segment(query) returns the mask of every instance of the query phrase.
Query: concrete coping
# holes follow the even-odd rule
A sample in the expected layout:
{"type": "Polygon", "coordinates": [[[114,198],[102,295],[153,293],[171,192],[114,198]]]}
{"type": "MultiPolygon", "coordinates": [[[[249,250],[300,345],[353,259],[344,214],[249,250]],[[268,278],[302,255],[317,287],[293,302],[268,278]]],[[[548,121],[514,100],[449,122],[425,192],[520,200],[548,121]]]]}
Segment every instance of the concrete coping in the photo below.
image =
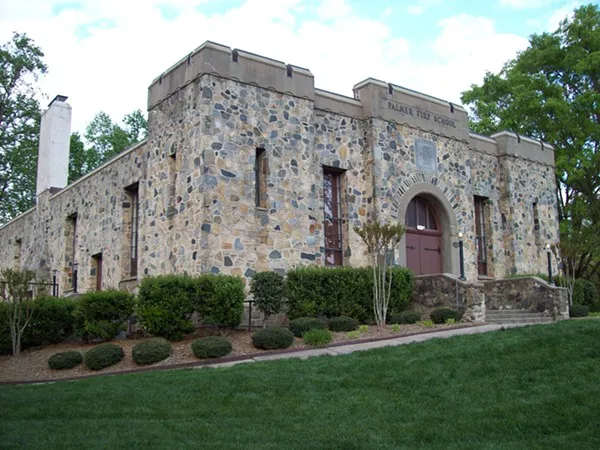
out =
{"type": "Polygon", "coordinates": [[[448,101],[429,95],[398,85],[391,83],[387,83],[381,80],[370,77],[353,86],[353,90],[357,90],[369,84],[372,84],[387,89],[391,87],[395,90],[407,95],[424,100],[439,104],[445,107],[452,105],[455,109],[466,113],[466,111],[462,105],[448,101]]]}
{"type": "Polygon", "coordinates": [[[1,230],[13,223],[21,219],[25,216],[33,212],[37,209],[37,206],[35,206],[22,213],[5,223],[1,225],[0,226],[0,230],[1,230]]]}
{"type": "Polygon", "coordinates": [[[475,133],[473,132],[469,132],[469,137],[483,141],[484,141],[495,144],[498,143],[493,138],[475,133]]]}
{"type": "Polygon", "coordinates": [[[315,94],[320,96],[329,98],[333,100],[344,102],[348,103],[355,106],[362,106],[362,102],[352,97],[347,96],[329,91],[317,88],[315,88],[315,94]]]}
{"type": "Polygon", "coordinates": [[[517,134],[517,133],[505,130],[499,132],[492,135],[491,138],[502,137],[502,136],[515,137],[523,141],[539,145],[544,149],[548,149],[554,151],[554,147],[552,145],[541,140],[537,140],[529,137],[517,134]]]}

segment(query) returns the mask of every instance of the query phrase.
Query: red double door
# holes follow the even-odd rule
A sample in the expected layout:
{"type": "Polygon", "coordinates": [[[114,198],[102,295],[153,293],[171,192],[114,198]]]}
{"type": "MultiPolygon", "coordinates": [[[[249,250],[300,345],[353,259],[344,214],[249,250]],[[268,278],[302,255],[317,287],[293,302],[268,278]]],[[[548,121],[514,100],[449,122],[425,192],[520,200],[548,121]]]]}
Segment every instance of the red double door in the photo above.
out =
{"type": "Polygon", "coordinates": [[[406,231],[406,257],[407,267],[413,271],[417,275],[442,273],[442,235],[438,232],[410,230],[406,231]]]}

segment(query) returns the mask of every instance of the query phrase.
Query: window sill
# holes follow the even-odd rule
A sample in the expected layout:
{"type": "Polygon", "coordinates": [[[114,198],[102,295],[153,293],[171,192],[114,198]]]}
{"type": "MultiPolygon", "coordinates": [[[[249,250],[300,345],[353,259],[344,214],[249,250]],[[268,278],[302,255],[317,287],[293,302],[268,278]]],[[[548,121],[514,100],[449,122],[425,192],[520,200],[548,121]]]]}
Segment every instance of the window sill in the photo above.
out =
{"type": "Polygon", "coordinates": [[[129,277],[121,279],[119,282],[119,284],[135,281],[138,281],[138,277],[136,276],[132,276],[134,277],[129,277]]]}
{"type": "Polygon", "coordinates": [[[262,207],[260,207],[256,206],[255,208],[257,211],[266,212],[268,211],[268,208],[262,207]]]}
{"type": "Polygon", "coordinates": [[[487,281],[495,280],[495,277],[479,275],[478,278],[478,280],[487,281]]]}

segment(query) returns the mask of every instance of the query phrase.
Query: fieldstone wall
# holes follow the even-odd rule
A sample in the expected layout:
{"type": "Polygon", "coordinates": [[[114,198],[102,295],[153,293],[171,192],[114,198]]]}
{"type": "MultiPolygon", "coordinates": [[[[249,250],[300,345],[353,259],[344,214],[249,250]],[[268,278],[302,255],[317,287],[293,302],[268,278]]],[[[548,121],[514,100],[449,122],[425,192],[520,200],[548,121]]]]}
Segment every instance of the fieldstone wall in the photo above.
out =
{"type": "Polygon", "coordinates": [[[487,310],[522,310],[534,312],[542,312],[552,317],[556,320],[565,319],[569,317],[568,312],[568,304],[567,289],[550,285],[542,279],[535,277],[526,277],[489,281],[485,283],[485,301],[487,310]]]}

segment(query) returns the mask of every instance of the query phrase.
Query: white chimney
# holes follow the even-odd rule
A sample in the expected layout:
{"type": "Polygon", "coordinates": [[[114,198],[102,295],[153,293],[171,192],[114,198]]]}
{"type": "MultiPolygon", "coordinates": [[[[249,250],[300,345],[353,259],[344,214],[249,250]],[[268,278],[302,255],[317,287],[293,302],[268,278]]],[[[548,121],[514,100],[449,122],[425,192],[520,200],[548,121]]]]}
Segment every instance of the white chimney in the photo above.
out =
{"type": "Polygon", "coordinates": [[[57,95],[50,103],[48,108],[41,117],[38,158],[36,195],[50,188],[64,188],[67,184],[68,178],[69,152],[71,128],[71,106],[66,102],[67,96],[57,95]]]}

